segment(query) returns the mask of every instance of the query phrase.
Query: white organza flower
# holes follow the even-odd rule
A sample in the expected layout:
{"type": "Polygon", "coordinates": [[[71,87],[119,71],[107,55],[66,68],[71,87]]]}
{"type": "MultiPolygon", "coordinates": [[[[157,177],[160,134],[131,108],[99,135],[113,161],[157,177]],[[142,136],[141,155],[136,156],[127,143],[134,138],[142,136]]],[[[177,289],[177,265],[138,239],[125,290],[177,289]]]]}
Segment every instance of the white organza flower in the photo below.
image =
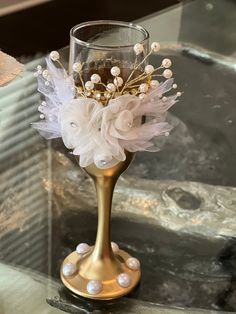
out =
{"type": "Polygon", "coordinates": [[[109,102],[108,106],[103,109],[101,131],[102,131],[102,135],[114,150],[122,150],[124,153],[124,149],[131,152],[148,150],[149,151],[158,151],[158,147],[153,147],[153,143],[150,141],[155,137],[168,133],[173,128],[166,122],[164,122],[166,117],[166,112],[176,101],[176,95],[168,97],[163,101],[160,97],[172,87],[173,80],[167,80],[152,92],[142,101],[138,97],[131,95],[124,95],[114,99],[109,102]]]}
{"type": "Polygon", "coordinates": [[[34,127],[47,139],[62,137],[64,143],[67,148],[72,149],[74,154],[79,156],[80,166],[85,167],[93,163],[99,168],[108,168],[126,159],[125,150],[132,152],[141,151],[156,151],[159,149],[153,145],[152,139],[157,136],[169,133],[172,128],[165,120],[167,110],[176,102],[177,94],[166,97],[161,97],[167,92],[171,90],[173,85],[173,79],[166,80],[157,87],[152,89],[143,100],[136,96],[128,94],[110,100],[106,107],[94,99],[81,97],[75,98],[75,88],[73,78],[65,74],[65,71],[56,67],[49,58],[47,61],[47,73],[51,77],[45,84],[45,79],[43,75],[38,77],[38,89],[45,97],[46,103],[40,110],[43,114],[44,120],[33,124],[34,127]]]}
{"type": "Polygon", "coordinates": [[[119,150],[114,150],[101,134],[101,125],[103,110],[103,106],[95,100],[87,98],[80,97],[73,100],[69,103],[61,107],[59,114],[59,121],[61,128],[62,139],[66,147],[73,150],[73,153],[80,156],[80,166],[85,167],[93,163],[95,163],[98,168],[108,168],[120,161],[126,159],[119,150]]]}

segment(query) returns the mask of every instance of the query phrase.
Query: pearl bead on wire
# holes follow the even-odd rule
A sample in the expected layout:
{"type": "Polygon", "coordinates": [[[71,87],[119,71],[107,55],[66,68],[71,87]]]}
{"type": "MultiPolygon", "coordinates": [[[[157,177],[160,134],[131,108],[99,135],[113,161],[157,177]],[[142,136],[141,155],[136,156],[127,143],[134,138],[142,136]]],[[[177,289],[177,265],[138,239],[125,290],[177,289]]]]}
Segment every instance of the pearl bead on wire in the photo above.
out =
{"type": "Polygon", "coordinates": [[[94,86],[94,83],[91,81],[87,81],[85,84],[85,88],[89,91],[93,90],[94,86]]]}
{"type": "Polygon", "coordinates": [[[100,75],[96,74],[93,74],[90,79],[92,80],[90,81],[96,84],[100,82],[101,80],[101,79],[100,75]]]}
{"type": "Polygon", "coordinates": [[[165,71],[164,69],[163,76],[168,79],[171,78],[173,73],[172,72],[170,69],[166,69],[165,71]]]}
{"type": "Polygon", "coordinates": [[[50,59],[54,61],[55,61],[59,60],[60,56],[58,52],[59,51],[52,51],[49,55],[50,59]]]}
{"type": "Polygon", "coordinates": [[[107,83],[107,90],[111,92],[115,92],[116,88],[116,87],[113,83],[109,83],[108,85],[107,83]]]}
{"type": "Polygon", "coordinates": [[[142,93],[146,93],[148,90],[148,84],[144,83],[142,83],[139,87],[139,91],[142,93]]]}
{"type": "Polygon", "coordinates": [[[136,44],[135,44],[133,49],[134,49],[135,54],[137,55],[141,54],[144,50],[144,48],[142,44],[138,43],[136,44]]]}
{"type": "Polygon", "coordinates": [[[146,74],[150,74],[154,71],[154,67],[151,65],[147,65],[145,68],[145,70],[146,74]]]}
{"type": "Polygon", "coordinates": [[[172,64],[171,60],[166,58],[167,59],[163,59],[162,62],[162,66],[165,68],[169,68],[172,64]]]}
{"type": "Polygon", "coordinates": [[[158,52],[160,49],[160,43],[157,42],[153,42],[151,45],[151,50],[152,48],[153,52],[158,52]]]}
{"type": "Polygon", "coordinates": [[[114,80],[114,85],[118,86],[119,87],[123,85],[123,79],[120,77],[116,77],[114,80]]]}
{"type": "Polygon", "coordinates": [[[113,67],[112,67],[110,71],[113,76],[118,76],[119,75],[121,71],[119,67],[115,66],[113,67]]]}
{"type": "Polygon", "coordinates": [[[77,63],[74,63],[72,67],[74,69],[72,70],[78,73],[82,70],[82,64],[79,62],[75,62],[77,63]]]}
{"type": "Polygon", "coordinates": [[[159,81],[157,80],[151,80],[150,85],[152,88],[155,88],[159,86],[159,81]]]}

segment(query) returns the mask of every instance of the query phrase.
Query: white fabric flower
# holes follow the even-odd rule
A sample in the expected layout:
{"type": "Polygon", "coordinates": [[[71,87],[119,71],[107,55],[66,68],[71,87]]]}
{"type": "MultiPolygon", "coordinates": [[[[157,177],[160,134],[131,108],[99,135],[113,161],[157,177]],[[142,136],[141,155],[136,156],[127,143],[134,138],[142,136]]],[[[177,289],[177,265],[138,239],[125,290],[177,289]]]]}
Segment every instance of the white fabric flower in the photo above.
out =
{"type": "Polygon", "coordinates": [[[166,80],[157,87],[150,90],[144,99],[129,94],[123,95],[109,101],[108,105],[105,107],[99,102],[94,99],[81,97],[74,99],[75,90],[73,79],[65,74],[64,70],[56,68],[52,61],[47,58],[47,69],[50,74],[50,81],[46,86],[43,76],[38,78],[39,91],[45,95],[47,105],[43,108],[44,121],[32,124],[46,139],[50,139],[58,137],[62,137],[64,143],[67,148],[72,149],[74,154],[79,156],[80,166],[85,167],[93,163],[99,168],[108,168],[126,159],[125,150],[132,152],[147,150],[150,151],[156,151],[159,149],[151,142],[154,137],[168,133],[173,128],[165,121],[167,110],[176,102],[177,94],[168,97],[162,98],[163,94],[171,90],[173,83],[173,79],[166,80]]]}
{"type": "Polygon", "coordinates": [[[101,126],[103,107],[100,103],[95,100],[87,98],[80,97],[73,100],[69,103],[61,107],[59,114],[59,120],[63,142],[67,148],[72,149],[74,154],[80,156],[79,161],[81,167],[85,167],[93,163],[95,163],[98,168],[108,168],[120,161],[125,159],[121,152],[113,149],[101,134],[101,126]]]}

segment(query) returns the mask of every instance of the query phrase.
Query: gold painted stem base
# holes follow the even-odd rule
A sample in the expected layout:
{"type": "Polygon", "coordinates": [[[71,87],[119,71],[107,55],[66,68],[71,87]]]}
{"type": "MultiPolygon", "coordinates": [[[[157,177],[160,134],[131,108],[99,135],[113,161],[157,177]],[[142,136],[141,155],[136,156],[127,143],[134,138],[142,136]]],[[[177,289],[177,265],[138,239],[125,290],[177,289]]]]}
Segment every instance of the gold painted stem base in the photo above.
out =
{"type": "Polygon", "coordinates": [[[80,273],[80,265],[82,265],[86,258],[80,255],[75,251],[66,257],[62,265],[61,270],[61,279],[65,286],[74,293],[83,297],[99,300],[108,300],[118,298],[127,294],[131,292],[140,281],[141,273],[140,269],[138,270],[131,270],[126,266],[125,261],[131,256],[123,250],[119,250],[115,255],[116,262],[119,266],[114,268],[114,274],[113,278],[102,280],[102,274],[105,275],[107,271],[104,264],[103,272],[98,275],[102,283],[103,288],[101,292],[97,294],[93,295],[89,294],[87,290],[87,285],[89,281],[95,279],[94,277],[87,278],[80,273]],[[117,281],[117,278],[120,273],[126,273],[130,275],[131,279],[131,283],[129,287],[125,288],[120,286],[117,281]],[[69,277],[65,277],[62,272],[63,266],[68,263],[76,264],[78,270],[75,274],[69,277]]]}
{"type": "Polygon", "coordinates": [[[126,152],[126,159],[110,168],[104,169],[97,168],[93,163],[84,169],[91,177],[94,181],[97,193],[98,203],[98,224],[96,240],[94,247],[90,249],[89,253],[82,255],[78,254],[76,251],[67,256],[62,265],[61,272],[61,278],[65,286],[77,295],[93,299],[107,300],[117,298],[127,294],[133,290],[140,280],[141,272],[139,268],[134,270],[132,266],[128,269],[126,262],[130,255],[124,251],[119,250],[114,253],[111,247],[110,234],[110,219],[113,191],[118,178],[128,167],[132,160],[134,155],[133,153],[126,152]],[[102,285],[102,289],[95,294],[88,292],[87,283],[92,280],[96,280],[102,285]],[[65,276],[63,272],[63,267],[67,264],[72,264],[76,270],[71,276],[65,276]],[[118,283],[118,276],[125,273],[128,278],[129,285],[118,283]]]}

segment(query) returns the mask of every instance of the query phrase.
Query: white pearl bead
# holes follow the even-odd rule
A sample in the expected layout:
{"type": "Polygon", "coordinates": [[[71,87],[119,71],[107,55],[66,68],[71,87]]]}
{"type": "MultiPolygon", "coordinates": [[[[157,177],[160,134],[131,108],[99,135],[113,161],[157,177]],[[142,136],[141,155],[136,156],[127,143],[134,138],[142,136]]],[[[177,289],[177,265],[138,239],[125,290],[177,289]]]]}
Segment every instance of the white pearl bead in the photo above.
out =
{"type": "Polygon", "coordinates": [[[97,92],[95,95],[95,98],[98,100],[100,100],[101,96],[101,94],[97,92]]]}
{"type": "Polygon", "coordinates": [[[147,95],[143,93],[142,93],[140,95],[139,93],[139,97],[142,101],[147,95]]]}
{"type": "Polygon", "coordinates": [[[123,85],[123,79],[120,77],[116,77],[114,80],[114,85],[118,86],[119,87],[123,85]]]}
{"type": "Polygon", "coordinates": [[[144,48],[142,44],[138,43],[136,44],[135,44],[133,49],[134,49],[135,54],[137,55],[141,54],[144,50],[144,48]]]}
{"type": "Polygon", "coordinates": [[[41,105],[44,106],[48,105],[47,104],[46,101],[42,101],[41,105]]]}
{"type": "Polygon", "coordinates": [[[82,69],[82,64],[79,62],[75,62],[72,67],[73,69],[73,71],[77,72],[77,73],[81,71],[82,69]]]}
{"type": "Polygon", "coordinates": [[[151,80],[150,85],[152,88],[157,88],[159,85],[159,81],[155,80],[151,80]]]}
{"type": "Polygon", "coordinates": [[[71,263],[65,263],[67,264],[63,265],[62,272],[65,277],[68,277],[73,275],[76,271],[76,265],[71,263]]]}
{"type": "Polygon", "coordinates": [[[42,66],[40,65],[38,65],[37,68],[37,70],[42,70],[42,66]]]}
{"type": "Polygon", "coordinates": [[[59,60],[60,56],[58,52],[56,51],[52,51],[49,55],[50,59],[54,61],[55,61],[59,60]]]}
{"type": "Polygon", "coordinates": [[[111,245],[113,252],[118,252],[119,251],[119,247],[118,244],[114,243],[116,242],[111,242],[111,245]]]}
{"type": "Polygon", "coordinates": [[[96,74],[93,74],[90,79],[91,79],[92,82],[96,84],[100,82],[101,80],[101,79],[100,75],[96,74]]]}
{"type": "Polygon", "coordinates": [[[115,66],[111,68],[111,71],[110,71],[113,76],[118,76],[120,73],[121,72],[119,67],[115,66]]]}
{"type": "Polygon", "coordinates": [[[151,44],[151,48],[154,52],[158,52],[160,49],[160,43],[156,42],[154,42],[151,44]]]}
{"type": "Polygon", "coordinates": [[[145,68],[145,70],[146,74],[150,74],[154,71],[154,67],[151,65],[147,65],[145,68]]]}
{"type": "Polygon", "coordinates": [[[139,91],[142,93],[144,93],[148,91],[148,84],[144,83],[142,83],[139,87],[139,91]]]}
{"type": "Polygon", "coordinates": [[[92,295],[97,294],[102,291],[102,283],[98,280],[90,280],[87,285],[87,289],[88,293],[92,295]]]}
{"type": "Polygon", "coordinates": [[[44,112],[44,106],[40,105],[38,107],[38,111],[42,113],[44,112]]]}
{"type": "Polygon", "coordinates": [[[165,71],[164,69],[163,76],[168,79],[171,78],[173,73],[172,72],[170,69],[166,69],[165,71]]]}
{"type": "Polygon", "coordinates": [[[45,85],[48,86],[50,85],[49,81],[45,81],[45,85]]]}
{"type": "Polygon", "coordinates": [[[107,90],[111,92],[114,92],[116,89],[115,85],[113,83],[109,83],[107,86],[107,90]]]}
{"type": "Polygon", "coordinates": [[[140,263],[138,259],[133,257],[131,257],[126,260],[126,264],[129,269],[136,270],[140,269],[140,263]]]}
{"type": "Polygon", "coordinates": [[[34,77],[38,77],[39,74],[36,72],[32,75],[34,75],[34,77]]]}
{"type": "Polygon", "coordinates": [[[164,134],[165,136],[169,136],[170,133],[169,132],[165,132],[164,134]]]}
{"type": "Polygon", "coordinates": [[[175,89],[178,87],[177,84],[174,83],[172,87],[175,89]]]}
{"type": "Polygon", "coordinates": [[[76,252],[79,254],[84,254],[90,251],[91,248],[90,247],[87,243],[82,243],[78,244],[76,248],[76,252]]]}
{"type": "Polygon", "coordinates": [[[44,70],[42,73],[43,76],[46,80],[50,74],[48,70],[44,70]]]}
{"type": "Polygon", "coordinates": [[[163,59],[162,64],[163,67],[165,68],[169,68],[172,64],[171,60],[166,58],[167,59],[163,59]]]}
{"type": "Polygon", "coordinates": [[[37,70],[37,72],[40,76],[43,72],[42,69],[38,69],[40,70],[37,70]]]}
{"type": "Polygon", "coordinates": [[[40,119],[44,119],[45,117],[45,115],[44,114],[40,114],[40,119]]]}
{"type": "Polygon", "coordinates": [[[89,91],[93,90],[94,86],[94,83],[90,81],[87,81],[85,84],[85,88],[89,91]]]}
{"type": "Polygon", "coordinates": [[[180,92],[178,92],[176,93],[177,97],[179,97],[183,94],[180,92]]]}
{"type": "Polygon", "coordinates": [[[108,92],[104,92],[104,97],[107,99],[111,98],[111,94],[108,92]]]}
{"type": "Polygon", "coordinates": [[[126,288],[130,286],[131,282],[131,278],[129,274],[125,273],[120,273],[122,274],[118,275],[117,280],[118,283],[121,287],[126,288]]]}
{"type": "Polygon", "coordinates": [[[167,99],[166,95],[165,97],[164,95],[162,98],[163,99],[161,100],[165,102],[167,99]]]}

